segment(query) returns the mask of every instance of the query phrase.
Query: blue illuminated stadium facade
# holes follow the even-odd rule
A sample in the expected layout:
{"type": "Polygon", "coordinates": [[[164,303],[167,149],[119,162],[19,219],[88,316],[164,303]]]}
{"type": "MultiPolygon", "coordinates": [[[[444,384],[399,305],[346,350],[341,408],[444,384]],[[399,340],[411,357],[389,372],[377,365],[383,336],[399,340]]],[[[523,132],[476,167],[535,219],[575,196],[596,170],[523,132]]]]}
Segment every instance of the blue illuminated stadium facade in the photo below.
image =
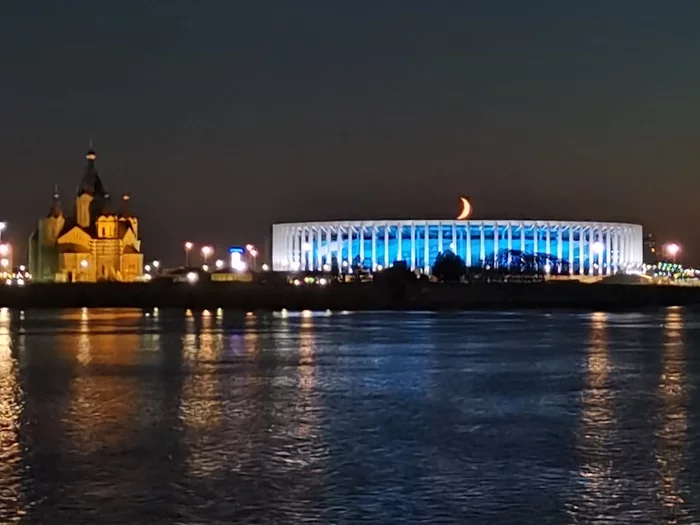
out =
{"type": "Polygon", "coordinates": [[[354,268],[361,267],[371,271],[387,267],[398,261],[403,261],[413,270],[429,273],[438,254],[450,251],[460,256],[468,266],[499,267],[515,265],[526,259],[533,260],[539,268],[575,275],[606,275],[638,267],[642,263],[643,233],[642,226],[628,223],[501,220],[494,221],[468,220],[424,221],[406,220],[289,223],[273,225],[272,268],[277,271],[320,270],[335,265],[354,268]]]}

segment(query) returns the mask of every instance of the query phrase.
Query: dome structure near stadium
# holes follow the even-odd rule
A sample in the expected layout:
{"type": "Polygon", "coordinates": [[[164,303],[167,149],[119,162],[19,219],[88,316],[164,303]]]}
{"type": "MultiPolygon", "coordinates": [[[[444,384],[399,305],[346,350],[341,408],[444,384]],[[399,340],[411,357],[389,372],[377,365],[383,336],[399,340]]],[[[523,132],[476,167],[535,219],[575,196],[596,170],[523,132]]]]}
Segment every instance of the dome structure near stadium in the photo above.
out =
{"type": "Polygon", "coordinates": [[[404,261],[408,268],[429,274],[438,254],[450,251],[462,258],[469,267],[500,268],[521,265],[525,261],[541,270],[572,275],[609,275],[640,267],[643,261],[643,229],[641,225],[625,223],[522,220],[376,220],[290,223],[276,224],[272,226],[272,269],[278,271],[321,270],[331,265],[355,268],[359,267],[373,271],[391,266],[397,261],[404,261]]]}

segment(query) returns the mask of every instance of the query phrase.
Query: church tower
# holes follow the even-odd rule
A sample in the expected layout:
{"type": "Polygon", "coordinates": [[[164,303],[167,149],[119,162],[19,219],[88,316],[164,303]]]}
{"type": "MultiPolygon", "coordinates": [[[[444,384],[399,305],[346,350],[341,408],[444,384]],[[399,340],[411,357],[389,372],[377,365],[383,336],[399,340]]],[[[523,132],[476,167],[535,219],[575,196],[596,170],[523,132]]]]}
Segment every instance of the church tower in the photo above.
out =
{"type": "Polygon", "coordinates": [[[75,204],[76,212],[76,221],[79,226],[84,228],[88,228],[95,216],[101,213],[103,205],[107,199],[107,195],[102,182],[98,174],[95,166],[96,156],[95,150],[91,147],[86,154],[87,164],[77,192],[75,204]]]}

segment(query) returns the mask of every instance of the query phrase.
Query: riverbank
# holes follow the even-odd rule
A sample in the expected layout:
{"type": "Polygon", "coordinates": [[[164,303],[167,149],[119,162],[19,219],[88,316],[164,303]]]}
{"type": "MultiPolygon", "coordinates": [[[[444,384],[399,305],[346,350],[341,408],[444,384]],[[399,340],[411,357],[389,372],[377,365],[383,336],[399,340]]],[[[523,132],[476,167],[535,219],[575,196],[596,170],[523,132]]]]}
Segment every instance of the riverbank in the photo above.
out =
{"type": "Polygon", "coordinates": [[[692,287],[668,286],[589,284],[563,282],[530,284],[455,284],[419,283],[395,287],[369,283],[300,287],[283,284],[227,283],[171,284],[141,283],[59,284],[34,284],[23,287],[0,286],[0,306],[15,308],[64,308],[87,307],[174,308],[204,309],[223,308],[245,310],[347,310],[351,311],[374,310],[506,309],[517,308],[636,309],[667,306],[700,306],[700,289],[692,287]]]}

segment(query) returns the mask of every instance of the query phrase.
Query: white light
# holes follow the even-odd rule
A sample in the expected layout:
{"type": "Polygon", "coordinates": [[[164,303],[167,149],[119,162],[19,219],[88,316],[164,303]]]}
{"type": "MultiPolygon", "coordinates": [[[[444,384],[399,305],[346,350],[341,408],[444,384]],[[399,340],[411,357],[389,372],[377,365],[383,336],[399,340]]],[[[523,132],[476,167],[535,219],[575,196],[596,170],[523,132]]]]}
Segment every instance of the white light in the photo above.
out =
{"type": "Polygon", "coordinates": [[[383,270],[383,266],[381,265],[377,265],[376,267],[376,271],[381,271],[383,270]]]}
{"type": "Polygon", "coordinates": [[[0,256],[4,256],[8,255],[9,251],[9,245],[7,244],[0,244],[0,256]]]}
{"type": "Polygon", "coordinates": [[[269,265],[265,264],[262,265],[262,270],[265,271],[269,271],[269,265]]]}
{"type": "Polygon", "coordinates": [[[323,271],[328,272],[331,270],[331,265],[326,263],[326,264],[323,265],[323,271]]]}
{"type": "Polygon", "coordinates": [[[246,270],[247,266],[245,262],[242,258],[242,254],[237,252],[232,252],[230,256],[230,266],[233,270],[241,272],[246,270]]]}
{"type": "Polygon", "coordinates": [[[186,276],[188,282],[193,283],[197,282],[199,277],[197,273],[195,272],[188,272],[186,276]]]}
{"type": "Polygon", "coordinates": [[[218,270],[224,266],[224,261],[220,259],[215,262],[215,265],[218,270]]]}
{"type": "Polygon", "coordinates": [[[24,279],[19,278],[16,282],[18,286],[23,286],[25,283],[24,279]]]}
{"type": "Polygon", "coordinates": [[[206,271],[210,270],[209,269],[208,265],[204,264],[203,266],[202,264],[202,270],[206,272],[206,271]]]}
{"type": "Polygon", "coordinates": [[[151,267],[148,263],[147,265],[145,265],[144,269],[146,272],[150,272],[151,271],[151,267]]]}
{"type": "Polygon", "coordinates": [[[318,284],[322,286],[325,286],[327,284],[327,280],[325,278],[321,278],[318,280],[318,284]]]}
{"type": "Polygon", "coordinates": [[[82,261],[81,259],[80,266],[83,268],[87,268],[88,266],[88,261],[85,259],[83,259],[82,261]]]}
{"type": "Polygon", "coordinates": [[[293,283],[295,286],[299,286],[301,285],[301,281],[299,279],[295,279],[293,282],[293,283]]]}
{"type": "Polygon", "coordinates": [[[158,269],[160,266],[160,261],[156,260],[155,259],[152,263],[152,264],[155,269],[158,269]]]}
{"type": "Polygon", "coordinates": [[[449,249],[452,251],[455,251],[456,247],[455,243],[453,242],[452,241],[449,245],[449,249]]]}
{"type": "Polygon", "coordinates": [[[19,268],[20,271],[23,272],[26,270],[26,266],[24,265],[20,265],[19,268]]]}
{"type": "Polygon", "coordinates": [[[0,260],[0,266],[2,266],[2,268],[7,268],[9,265],[9,261],[7,258],[3,258],[1,259],[0,260]]]}
{"type": "Polygon", "coordinates": [[[348,262],[347,260],[343,260],[342,263],[342,267],[346,268],[347,266],[348,268],[348,262]]]}
{"type": "Polygon", "coordinates": [[[546,263],[544,267],[545,272],[548,276],[551,272],[551,265],[548,263],[546,263]]]}
{"type": "Polygon", "coordinates": [[[7,225],[7,223],[3,221],[4,222],[0,222],[0,232],[4,231],[6,229],[7,225]]]}
{"type": "Polygon", "coordinates": [[[310,243],[306,242],[302,244],[302,251],[307,252],[308,252],[312,250],[312,246],[310,243]]]}
{"type": "Polygon", "coordinates": [[[301,267],[300,262],[296,261],[293,261],[291,265],[291,269],[294,271],[298,271],[300,268],[301,267]]]}
{"type": "Polygon", "coordinates": [[[250,255],[254,258],[256,258],[258,254],[258,251],[256,249],[253,249],[249,250],[250,255]]]}
{"type": "Polygon", "coordinates": [[[184,243],[185,250],[189,251],[193,248],[194,244],[192,242],[188,241],[184,243]]]}
{"type": "Polygon", "coordinates": [[[594,252],[595,253],[600,256],[604,251],[604,246],[602,242],[598,241],[597,241],[593,243],[592,248],[594,252]]]}
{"type": "Polygon", "coordinates": [[[145,276],[144,274],[144,280],[148,281],[152,280],[152,276],[150,274],[146,274],[145,276]]]}
{"type": "Polygon", "coordinates": [[[11,279],[6,279],[5,284],[8,285],[12,285],[13,283],[11,279]]]}

